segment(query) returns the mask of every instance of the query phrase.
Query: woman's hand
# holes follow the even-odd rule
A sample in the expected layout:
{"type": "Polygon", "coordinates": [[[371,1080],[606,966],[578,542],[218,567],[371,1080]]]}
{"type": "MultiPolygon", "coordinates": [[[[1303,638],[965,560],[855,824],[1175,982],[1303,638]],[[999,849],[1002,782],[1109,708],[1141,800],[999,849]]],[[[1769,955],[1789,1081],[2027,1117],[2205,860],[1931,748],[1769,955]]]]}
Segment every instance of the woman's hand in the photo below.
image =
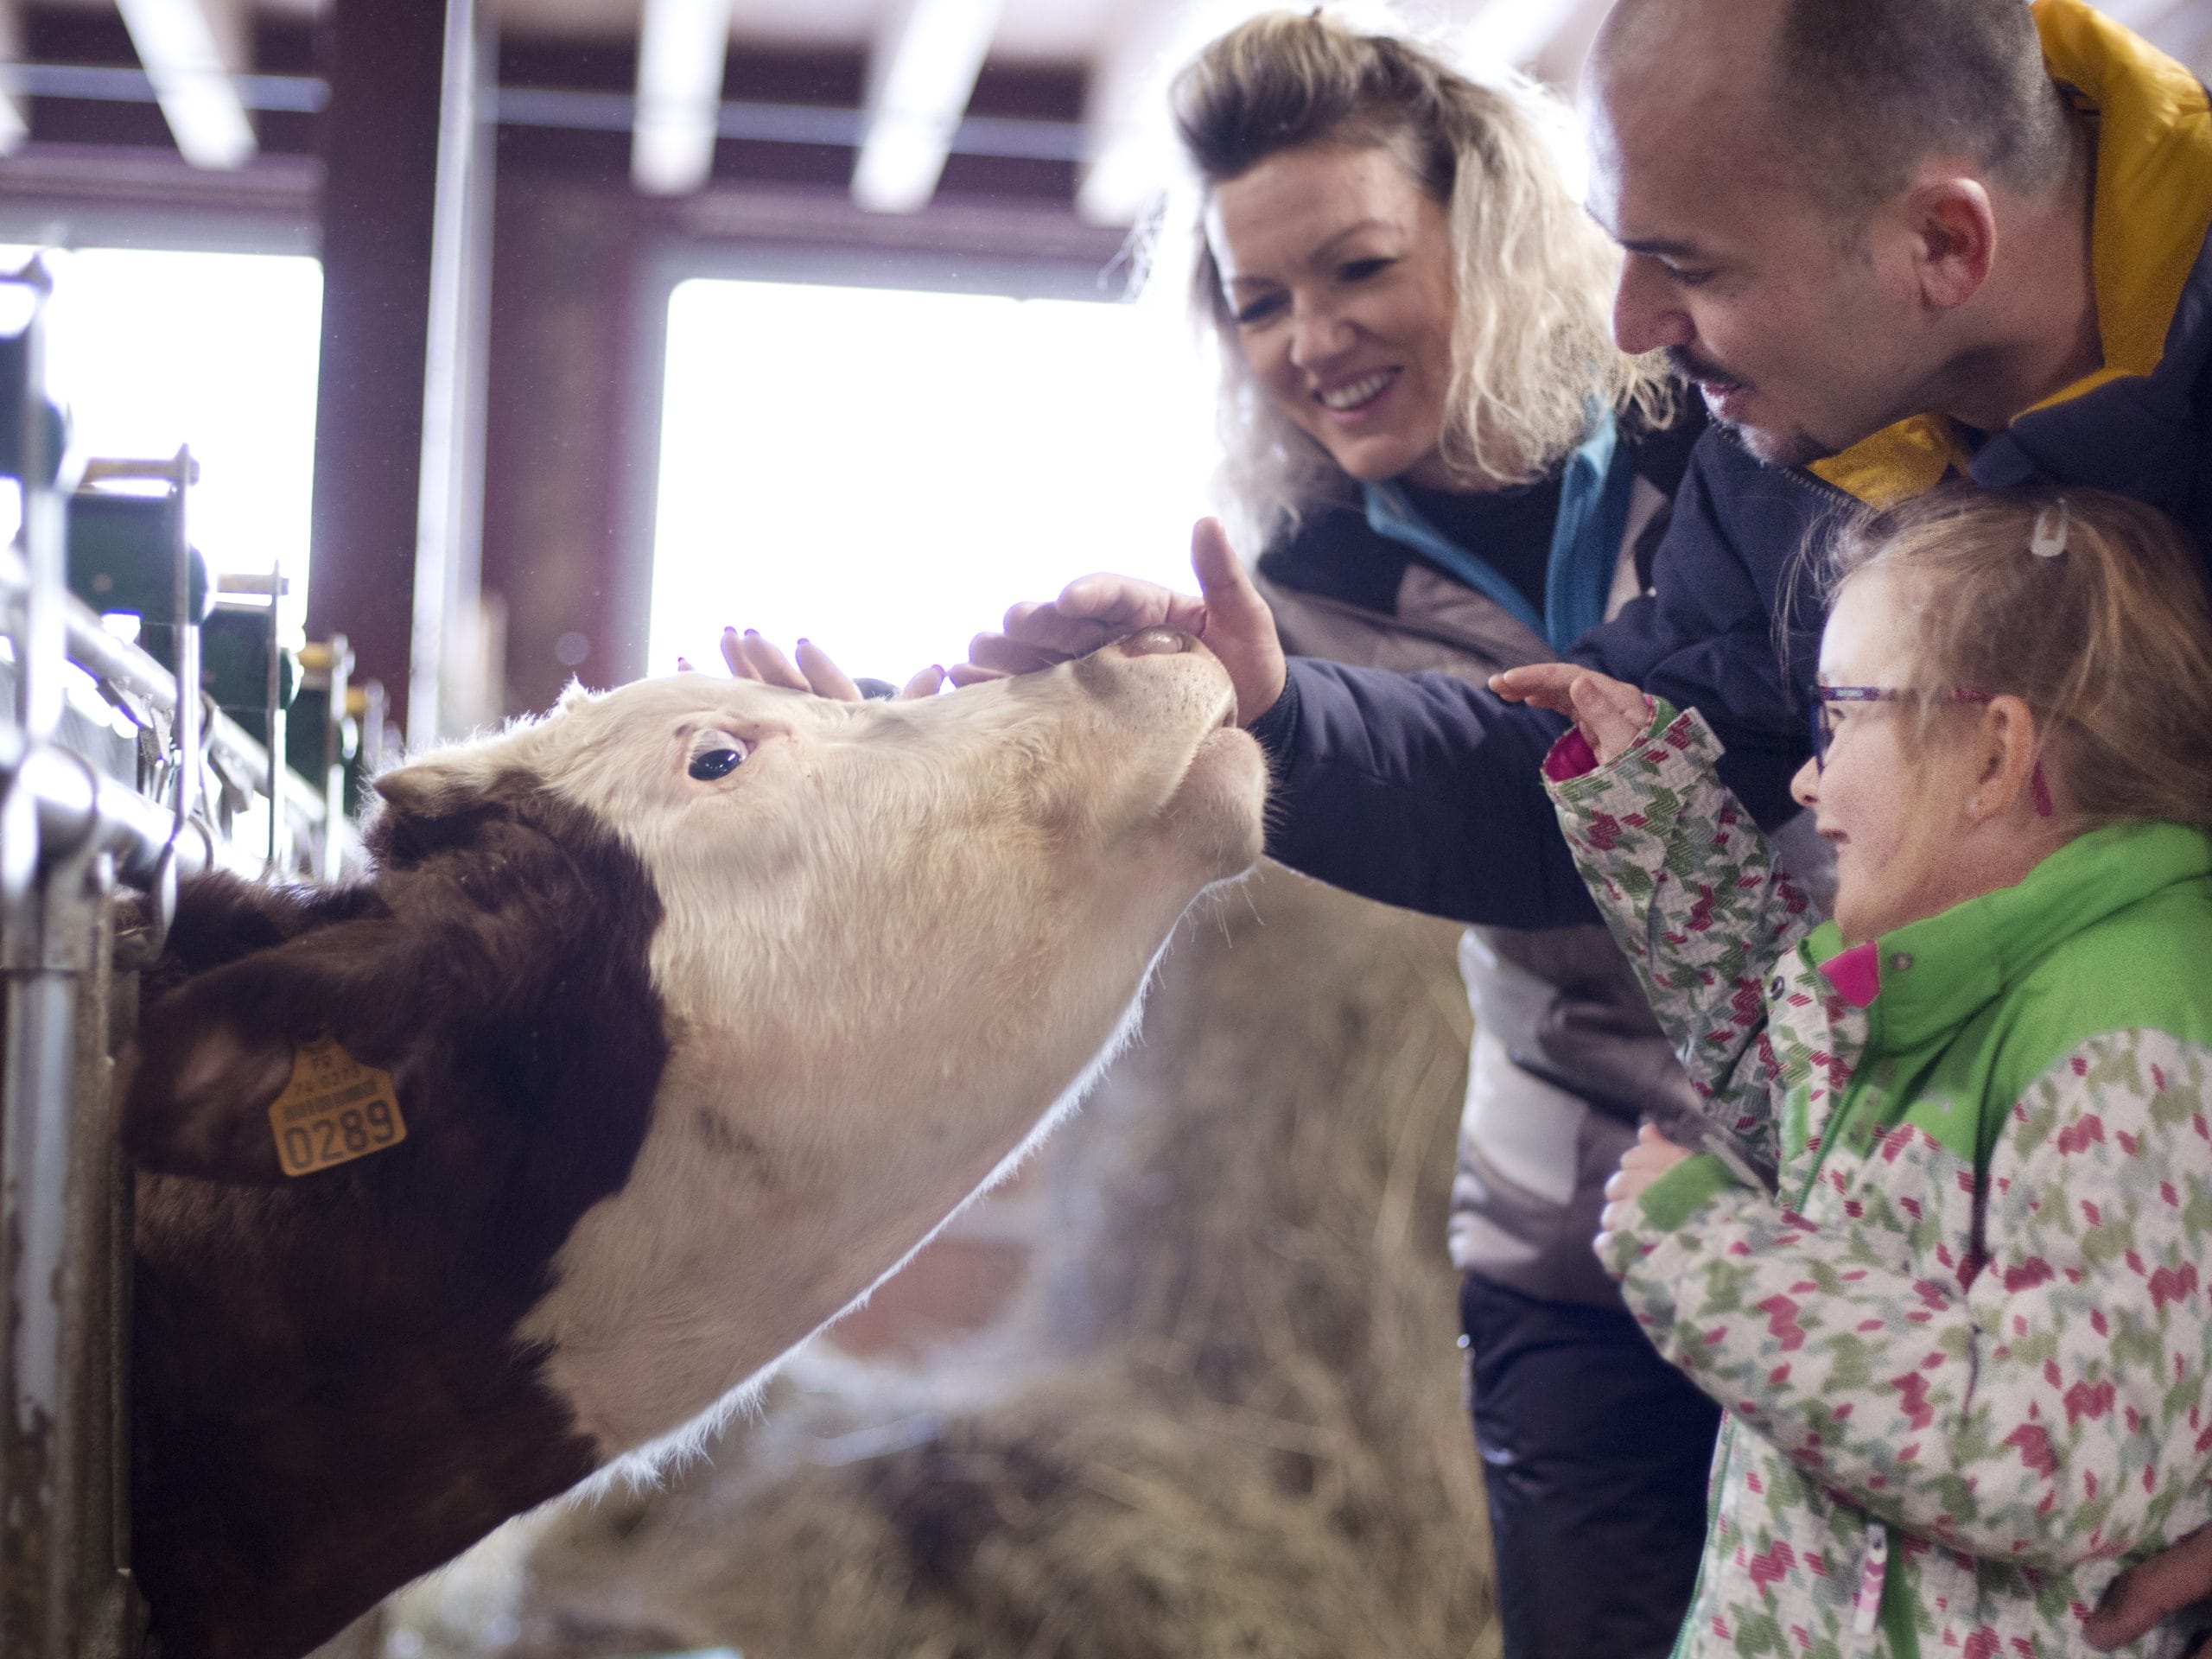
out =
{"type": "MultiPolygon", "coordinates": [[[[797,665],[757,632],[725,627],[720,641],[721,654],[734,677],[806,692],[832,700],[853,702],[863,700],[861,688],[820,648],[804,638],[796,642],[797,665]]],[[[936,696],[948,678],[945,669],[933,664],[913,676],[896,696],[901,700],[936,696]]],[[[679,658],[679,668],[690,669],[691,664],[679,658]]]]}
{"type": "Polygon", "coordinates": [[[1524,702],[1573,718],[1599,766],[1608,765],[1642,735],[1651,719],[1651,701],[1637,688],[1573,664],[1553,663],[1525,666],[1493,676],[1489,683],[1493,692],[1510,702],[1524,702]]]}
{"type": "Polygon", "coordinates": [[[969,662],[951,671],[957,684],[1037,671],[1085,654],[1143,628],[1162,626],[1183,630],[1198,638],[1227,669],[1237,696],[1239,724],[1249,724],[1281,698],[1286,680],[1284,657],[1273,616],[1216,519],[1201,519],[1193,530],[1192,560],[1201,593],[1198,599],[1135,578],[1108,575],[1089,575],[1072,582],[1052,602],[1016,604],[1006,615],[1002,632],[978,634],[971,644],[969,662]]]}
{"type": "Polygon", "coordinates": [[[1637,1218],[1636,1205],[1642,1194],[1671,1168],[1691,1155],[1690,1151],[1672,1142],[1648,1122],[1640,1127],[1637,1141],[1623,1156],[1618,1171],[1608,1179],[1603,1193],[1608,1201],[1601,1215],[1597,1247],[1603,1255],[1614,1234],[1629,1229],[1637,1218]]]}

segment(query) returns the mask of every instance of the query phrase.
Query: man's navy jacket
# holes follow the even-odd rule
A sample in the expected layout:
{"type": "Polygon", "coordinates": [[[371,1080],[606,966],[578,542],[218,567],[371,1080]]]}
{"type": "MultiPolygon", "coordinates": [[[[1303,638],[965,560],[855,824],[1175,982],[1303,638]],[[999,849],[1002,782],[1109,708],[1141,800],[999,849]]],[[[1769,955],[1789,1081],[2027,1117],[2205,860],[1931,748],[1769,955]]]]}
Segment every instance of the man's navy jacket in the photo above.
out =
{"type": "MultiPolygon", "coordinates": [[[[1570,658],[1704,715],[1727,747],[1723,776],[1763,823],[1771,826],[1793,813],[1787,785],[1808,754],[1807,711],[1817,660],[1819,556],[1831,529],[1863,504],[1889,507],[1961,473],[1993,489],[2037,482],[2113,490],[2165,510],[2212,550],[2212,114],[2201,81],[2078,0],[2042,0],[2036,13],[2051,73],[2094,113],[2098,143],[2092,249],[2106,367],[1991,435],[1974,435],[1933,414],[1907,420],[1808,470],[1765,467],[1719,428],[1700,440],[1655,561],[1654,591],[1580,640],[1570,658]]],[[[1294,658],[1284,697],[1251,728],[1268,750],[1278,783],[1268,851],[1290,866],[1379,900],[1462,920],[1533,929],[1594,918],[1540,781],[1540,763],[1564,722],[1443,675],[1402,675],[1294,658]]]]}

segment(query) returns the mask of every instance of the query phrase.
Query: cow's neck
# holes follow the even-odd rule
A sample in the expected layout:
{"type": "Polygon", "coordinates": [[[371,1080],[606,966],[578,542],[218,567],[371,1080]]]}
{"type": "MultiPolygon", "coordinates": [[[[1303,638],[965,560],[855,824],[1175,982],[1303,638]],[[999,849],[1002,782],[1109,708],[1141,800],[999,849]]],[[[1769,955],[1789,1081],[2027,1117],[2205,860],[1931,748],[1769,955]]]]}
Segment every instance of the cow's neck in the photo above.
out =
{"type": "Polygon", "coordinates": [[[592,1470],[591,1450],[537,1379],[536,1357],[499,1339],[498,1331],[424,1330],[335,1371],[280,1337],[218,1357],[207,1353],[208,1287],[183,1283],[143,1257],[139,1263],[136,1405],[136,1557],[165,1652],[202,1659],[289,1659],[318,1643],[396,1588],[452,1558],[506,1519],[566,1490],[592,1470]]]}

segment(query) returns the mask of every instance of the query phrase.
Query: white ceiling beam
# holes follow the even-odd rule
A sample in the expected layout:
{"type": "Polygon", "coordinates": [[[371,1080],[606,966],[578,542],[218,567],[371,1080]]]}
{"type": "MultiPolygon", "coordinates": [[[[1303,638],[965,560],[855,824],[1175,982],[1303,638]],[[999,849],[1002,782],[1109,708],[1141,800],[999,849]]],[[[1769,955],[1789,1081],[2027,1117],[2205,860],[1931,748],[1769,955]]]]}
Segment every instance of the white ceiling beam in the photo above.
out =
{"type": "Polygon", "coordinates": [[[632,181],[639,190],[659,196],[695,193],[710,175],[732,27],[733,0],[646,0],[639,44],[631,168],[632,181]]]}
{"type": "Polygon", "coordinates": [[[1537,79],[1563,90],[1571,97],[1574,95],[1590,50],[1614,0],[1582,0],[1560,22],[1537,58],[1524,67],[1537,79]]]}
{"type": "Polygon", "coordinates": [[[2147,39],[2152,45],[2177,57],[2202,76],[2204,72],[2203,50],[2208,35],[2212,34],[2212,9],[2199,0],[2111,0],[2099,6],[2115,20],[2147,39]]]}
{"type": "Polygon", "coordinates": [[[1166,103],[1167,87],[1175,74],[1209,42],[1258,12],[1278,9],[1281,0],[1128,0],[1113,12],[1112,32],[1094,65],[1086,102],[1089,155],[1077,190],[1077,210],[1088,222],[1109,226],[1132,226],[1166,186],[1179,164],[1166,103]]]}
{"type": "Polygon", "coordinates": [[[0,155],[10,154],[21,147],[29,137],[29,105],[16,89],[10,72],[12,67],[22,62],[23,51],[20,0],[0,0],[0,155]]]}
{"type": "MultiPolygon", "coordinates": [[[[1086,139],[1089,153],[1077,188],[1076,206],[1080,217],[1093,224],[1120,226],[1134,225],[1166,184],[1175,161],[1165,103],[1166,82],[1188,53],[1180,50],[1190,30],[1172,0],[1150,0],[1150,3],[1125,5],[1114,16],[1115,34],[1094,64],[1086,94],[1086,139]]],[[[1188,41],[1193,52],[1201,41],[1188,41]]]]}
{"type": "Polygon", "coordinates": [[[1001,16],[1006,0],[908,0],[893,16],[871,60],[867,130],[852,181],[852,198],[864,210],[887,213],[918,212],[932,198],[1001,16]]]}
{"type": "Polygon", "coordinates": [[[1489,0],[1476,10],[1463,35],[1466,48],[1477,63],[1486,59],[1516,67],[1526,67],[1537,62],[1583,8],[1583,0],[1489,0]]]}
{"type": "Polygon", "coordinates": [[[257,141],[232,74],[245,67],[244,22],[236,5],[222,0],[118,0],[126,27],[180,152],[189,164],[207,168],[228,169],[242,166],[256,151],[257,141]]]}
{"type": "Polygon", "coordinates": [[[2194,15],[2191,27],[2186,29],[2177,29],[2169,48],[2202,79],[2212,81],[2212,9],[2194,15]]]}

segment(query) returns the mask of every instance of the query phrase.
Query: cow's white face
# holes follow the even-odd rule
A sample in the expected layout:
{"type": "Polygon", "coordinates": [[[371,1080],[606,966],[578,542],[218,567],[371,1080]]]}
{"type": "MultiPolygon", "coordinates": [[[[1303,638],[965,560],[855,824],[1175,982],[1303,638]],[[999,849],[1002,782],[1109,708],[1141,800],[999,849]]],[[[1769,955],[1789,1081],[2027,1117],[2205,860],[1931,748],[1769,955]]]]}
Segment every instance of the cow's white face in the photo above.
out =
{"type": "Polygon", "coordinates": [[[556,1286],[522,1332],[550,1347],[549,1374],[606,1455],[630,1450],[683,1426],[867,1291],[1015,1155],[1084,1084],[1124,1029],[1151,963],[1191,899],[1259,856],[1266,773],[1256,744],[1233,727],[1233,696],[1221,666],[1185,635],[1148,633],[1052,671],[918,702],[844,704],[694,673],[575,700],[549,721],[422,764],[492,772],[519,765],[617,830],[646,865],[667,912],[652,949],[672,1051],[646,1140],[627,1185],[585,1215],[556,1263],[556,1286]]]}

